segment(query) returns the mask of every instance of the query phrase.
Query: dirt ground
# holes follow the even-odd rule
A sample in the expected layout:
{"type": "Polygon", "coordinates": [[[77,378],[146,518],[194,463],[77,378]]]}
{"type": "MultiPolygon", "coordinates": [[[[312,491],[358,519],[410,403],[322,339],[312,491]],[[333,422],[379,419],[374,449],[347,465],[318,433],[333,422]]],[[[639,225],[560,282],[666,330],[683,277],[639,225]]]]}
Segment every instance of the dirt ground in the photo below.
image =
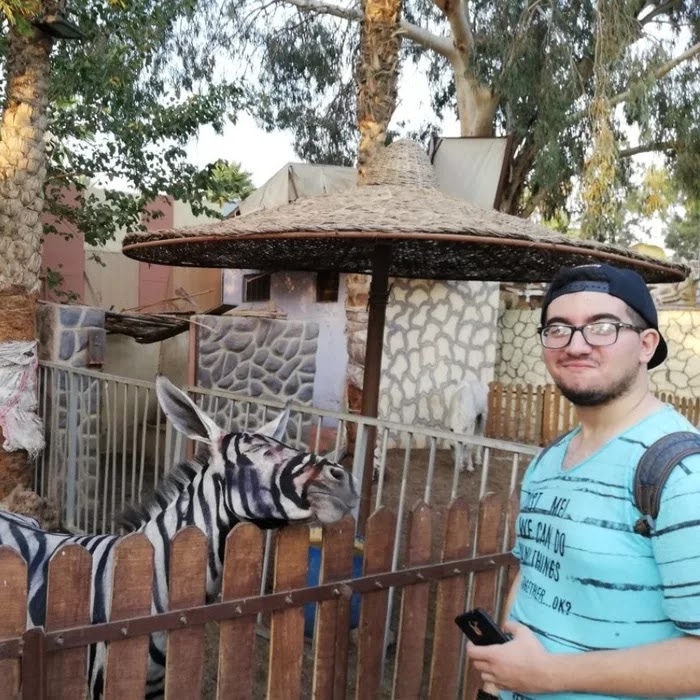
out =
{"type": "MultiPolygon", "coordinates": [[[[454,455],[448,450],[437,450],[430,499],[433,510],[433,562],[439,559],[445,513],[451,501],[454,469],[454,455]]],[[[402,561],[407,519],[412,505],[425,498],[426,479],[429,456],[429,450],[412,450],[403,502],[401,559],[402,561]]],[[[401,449],[388,450],[382,503],[398,513],[402,483],[402,473],[405,466],[405,452],[401,449]]],[[[494,452],[491,457],[484,491],[502,494],[504,505],[512,483],[513,458],[505,453],[494,452]]],[[[257,636],[254,698],[262,700],[266,695],[269,628],[262,623],[257,636]]],[[[473,523],[476,516],[483,472],[477,468],[474,472],[463,472],[458,475],[457,494],[467,498],[473,523]]],[[[215,699],[218,625],[212,624],[207,629],[207,669],[205,673],[205,691],[203,698],[215,699]]],[[[305,642],[302,700],[310,697],[313,674],[313,643],[308,638],[305,642]]],[[[381,698],[391,698],[395,646],[388,647],[381,698]]],[[[357,646],[350,644],[348,697],[354,697],[354,682],[357,646]]],[[[425,668],[429,669],[432,640],[432,623],[433,605],[431,601],[426,648],[425,668]]],[[[395,595],[390,629],[397,629],[401,595],[395,595]]],[[[521,458],[515,478],[518,489],[529,460],[521,458]]],[[[372,491],[376,495],[378,485],[374,483],[372,491]]],[[[428,672],[423,677],[427,688],[428,672]]]]}

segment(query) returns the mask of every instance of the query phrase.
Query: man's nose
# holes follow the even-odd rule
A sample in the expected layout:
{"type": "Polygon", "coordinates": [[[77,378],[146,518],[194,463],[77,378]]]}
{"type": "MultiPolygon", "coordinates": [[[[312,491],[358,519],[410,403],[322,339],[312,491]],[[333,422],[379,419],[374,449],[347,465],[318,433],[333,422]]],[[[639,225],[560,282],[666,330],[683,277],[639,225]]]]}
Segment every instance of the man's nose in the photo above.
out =
{"type": "Polygon", "coordinates": [[[566,349],[570,352],[579,354],[580,353],[587,353],[591,351],[591,346],[584,338],[582,330],[577,329],[574,330],[569,344],[566,349]]]}

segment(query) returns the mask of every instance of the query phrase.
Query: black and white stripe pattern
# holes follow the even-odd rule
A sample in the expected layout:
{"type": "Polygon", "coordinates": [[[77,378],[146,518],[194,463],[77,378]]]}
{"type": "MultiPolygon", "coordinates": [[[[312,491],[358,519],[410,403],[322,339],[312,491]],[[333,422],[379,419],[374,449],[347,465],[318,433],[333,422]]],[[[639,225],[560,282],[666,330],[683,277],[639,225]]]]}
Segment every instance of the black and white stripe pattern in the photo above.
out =
{"type": "MultiPolygon", "coordinates": [[[[312,454],[298,452],[278,440],[284,435],[288,410],[255,434],[241,433],[227,434],[166,379],[159,377],[156,387],[162,408],[175,427],[186,436],[208,445],[209,459],[186,462],[176,467],[149,500],[129,508],[119,517],[119,524],[128,531],[145,533],[154,548],[153,612],[162,612],[168,609],[168,573],[171,538],[182,528],[195,524],[206,534],[208,543],[207,597],[211,602],[219,590],[226,536],[237,522],[246,520],[265,528],[276,527],[295,521],[334,522],[350,512],[359,500],[354,480],[341,466],[312,454]]],[[[44,532],[33,518],[0,511],[0,544],[14,547],[28,563],[28,626],[44,624],[48,562],[53,553],[64,544],[75,543],[85,546],[93,557],[91,605],[93,623],[108,621],[111,597],[113,549],[120,537],[113,535],[72,535],[44,532]]],[[[147,698],[162,697],[165,672],[165,634],[152,635],[149,650],[147,698]]],[[[88,675],[91,698],[102,697],[106,646],[99,643],[90,648],[88,675]]]]}

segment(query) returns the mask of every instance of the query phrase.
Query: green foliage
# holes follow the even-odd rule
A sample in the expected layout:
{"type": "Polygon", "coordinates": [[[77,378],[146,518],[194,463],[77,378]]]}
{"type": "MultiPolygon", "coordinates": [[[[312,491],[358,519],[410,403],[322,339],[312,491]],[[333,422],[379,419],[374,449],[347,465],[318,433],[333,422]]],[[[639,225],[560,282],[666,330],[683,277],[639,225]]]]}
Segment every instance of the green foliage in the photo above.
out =
{"type": "Polygon", "coordinates": [[[0,0],[0,13],[7,21],[11,25],[18,25],[23,31],[29,28],[28,20],[37,14],[40,8],[40,0],[0,0]]]}
{"type": "Polygon", "coordinates": [[[674,191],[675,196],[666,218],[665,245],[674,253],[674,257],[690,262],[695,261],[700,263],[700,199],[695,192],[690,193],[674,191]]]}
{"type": "MultiPolygon", "coordinates": [[[[51,268],[47,268],[44,273],[44,281],[47,287],[55,298],[60,302],[69,304],[79,301],[79,296],[74,291],[64,289],[63,286],[65,279],[60,269],[56,270],[51,268]]],[[[61,264],[59,268],[63,267],[61,264]]]]}
{"type": "Polygon", "coordinates": [[[314,19],[294,14],[285,18],[278,17],[281,26],[275,31],[265,32],[257,37],[262,49],[262,70],[258,77],[259,83],[250,102],[257,117],[268,128],[290,128],[294,136],[294,147],[297,153],[308,162],[341,165],[352,165],[355,159],[358,137],[356,118],[356,90],[351,63],[357,48],[357,32],[341,25],[335,20],[326,18],[314,19]]]}
{"type": "MultiPolygon", "coordinates": [[[[527,216],[536,208],[547,219],[564,210],[580,220],[582,212],[572,193],[591,153],[594,131],[590,108],[595,91],[594,67],[596,52],[596,1],[572,0],[565,2],[533,2],[529,0],[471,0],[468,5],[473,41],[469,70],[482,84],[491,87],[500,97],[494,133],[514,135],[514,176],[505,193],[508,211],[527,216]]],[[[260,76],[260,90],[256,97],[257,114],[266,126],[293,130],[297,154],[312,162],[346,163],[354,162],[356,138],[355,98],[351,80],[357,48],[358,25],[323,13],[313,13],[276,1],[264,4],[257,0],[209,0],[228,4],[230,22],[250,69],[260,76]]],[[[627,92],[622,108],[611,104],[607,140],[615,139],[614,154],[640,144],[656,144],[673,176],[691,184],[700,162],[700,63],[696,56],[657,80],[654,71],[700,39],[700,4],[694,0],[605,0],[600,7],[614,10],[613,43],[603,55],[607,99],[627,92]],[[635,142],[626,142],[628,132],[634,134],[635,142]]],[[[433,115],[419,129],[425,135],[437,130],[440,118],[456,114],[454,74],[447,58],[404,37],[401,57],[424,68],[431,86],[433,115]]],[[[449,25],[432,0],[405,0],[404,20],[438,37],[449,37],[449,25]]],[[[606,171],[617,198],[630,190],[634,169],[624,160],[606,171]]],[[[328,0],[327,5],[344,9],[347,5],[328,0]]]]}
{"type": "Polygon", "coordinates": [[[700,200],[680,187],[666,168],[653,166],[646,169],[639,180],[635,180],[635,186],[625,190],[617,186],[613,193],[616,204],[611,221],[612,233],[609,240],[615,243],[628,246],[634,243],[648,241],[653,232],[662,233],[665,247],[672,251],[675,258],[691,261],[700,259],[700,200]]]}
{"type": "MultiPolygon", "coordinates": [[[[92,246],[110,239],[121,228],[135,229],[143,226],[144,217],[158,216],[146,207],[160,194],[190,203],[196,214],[205,210],[204,202],[212,187],[221,193],[221,171],[214,167],[201,170],[188,162],[185,147],[203,125],[210,125],[219,133],[243,103],[243,89],[238,75],[219,75],[216,71],[216,57],[203,38],[195,0],[70,0],[71,18],[88,38],[82,41],[56,41],[52,57],[47,136],[48,176],[45,191],[47,208],[59,221],[74,224],[92,246]],[[98,197],[87,185],[106,186],[105,197],[98,197]],[[66,188],[76,196],[64,197],[66,188]]],[[[3,47],[1,71],[7,58],[3,47]]]]}
{"type": "Polygon", "coordinates": [[[248,196],[254,189],[250,173],[242,170],[239,163],[232,163],[219,159],[205,168],[198,175],[203,181],[202,185],[207,188],[206,200],[219,205],[241,200],[248,196]]]}

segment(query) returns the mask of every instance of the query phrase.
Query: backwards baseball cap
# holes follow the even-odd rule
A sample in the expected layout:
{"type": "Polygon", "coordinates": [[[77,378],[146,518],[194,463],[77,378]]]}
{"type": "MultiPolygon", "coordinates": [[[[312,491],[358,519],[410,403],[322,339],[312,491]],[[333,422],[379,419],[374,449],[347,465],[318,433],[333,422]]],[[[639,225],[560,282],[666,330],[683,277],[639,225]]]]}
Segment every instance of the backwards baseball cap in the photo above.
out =
{"type": "Polygon", "coordinates": [[[617,268],[608,264],[593,264],[574,267],[561,268],[550,283],[543,300],[541,316],[541,325],[546,324],[546,315],[549,304],[555,299],[566,294],[588,291],[604,293],[619,298],[640,315],[649,327],[659,332],[660,340],[655,352],[647,365],[650,370],[662,363],[667,357],[667,344],[659,331],[657,311],[650,293],[642,277],[633,270],[617,268]]]}

